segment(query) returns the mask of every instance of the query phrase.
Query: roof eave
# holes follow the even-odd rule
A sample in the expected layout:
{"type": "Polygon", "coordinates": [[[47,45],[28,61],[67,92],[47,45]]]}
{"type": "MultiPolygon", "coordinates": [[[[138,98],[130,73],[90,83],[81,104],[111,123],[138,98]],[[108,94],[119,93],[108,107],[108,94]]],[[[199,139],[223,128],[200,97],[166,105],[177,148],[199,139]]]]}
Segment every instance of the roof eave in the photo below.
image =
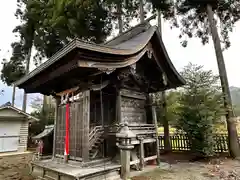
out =
{"type": "Polygon", "coordinates": [[[186,84],[186,81],[184,79],[178,72],[172,63],[172,62],[168,54],[164,44],[163,43],[159,30],[157,28],[156,33],[156,34],[158,38],[159,42],[164,54],[165,58],[165,59],[173,72],[176,77],[174,84],[176,84],[176,87],[175,88],[182,86],[186,84]]]}
{"type": "Polygon", "coordinates": [[[144,43],[139,44],[138,46],[131,49],[129,49],[117,48],[113,46],[101,45],[85,43],[77,38],[72,41],[67,45],[52,56],[52,57],[37,68],[19,80],[15,82],[14,83],[15,86],[19,87],[30,79],[34,77],[36,75],[40,73],[47,68],[62,58],[68,53],[75,49],[76,48],[80,48],[84,50],[94,51],[94,52],[107,54],[123,56],[129,56],[134,54],[142,50],[147,44],[151,38],[156,29],[154,26],[148,29],[150,30],[149,36],[144,43]]]}
{"type": "Polygon", "coordinates": [[[5,107],[1,107],[0,110],[7,109],[11,109],[18,112],[18,113],[22,114],[27,117],[27,118],[29,122],[40,121],[39,119],[34,117],[27,113],[26,113],[19,109],[12,106],[3,106],[5,107]]]}

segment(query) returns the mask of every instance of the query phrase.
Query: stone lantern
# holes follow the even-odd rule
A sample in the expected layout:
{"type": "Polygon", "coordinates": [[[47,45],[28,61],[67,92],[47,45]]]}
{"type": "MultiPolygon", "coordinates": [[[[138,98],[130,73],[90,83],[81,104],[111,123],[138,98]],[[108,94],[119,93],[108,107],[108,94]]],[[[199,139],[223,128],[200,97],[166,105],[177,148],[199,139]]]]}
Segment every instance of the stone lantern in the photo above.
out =
{"type": "Polygon", "coordinates": [[[121,154],[121,178],[124,180],[125,180],[129,179],[130,175],[130,153],[132,148],[133,150],[134,146],[132,143],[132,139],[137,137],[136,136],[130,129],[129,130],[128,123],[124,123],[121,128],[119,132],[119,133],[116,134],[116,136],[119,140],[119,144],[117,145],[120,150],[121,154]]]}

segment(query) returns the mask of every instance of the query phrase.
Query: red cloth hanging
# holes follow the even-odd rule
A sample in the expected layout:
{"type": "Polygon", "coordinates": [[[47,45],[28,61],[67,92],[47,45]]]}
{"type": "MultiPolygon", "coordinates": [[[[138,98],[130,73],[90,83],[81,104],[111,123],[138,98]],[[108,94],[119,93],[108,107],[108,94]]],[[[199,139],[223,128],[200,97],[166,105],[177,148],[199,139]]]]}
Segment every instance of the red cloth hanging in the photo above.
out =
{"type": "Polygon", "coordinates": [[[65,150],[64,155],[69,155],[69,114],[70,110],[69,103],[67,103],[66,106],[66,119],[65,120],[66,124],[64,125],[66,125],[65,138],[65,150]]]}

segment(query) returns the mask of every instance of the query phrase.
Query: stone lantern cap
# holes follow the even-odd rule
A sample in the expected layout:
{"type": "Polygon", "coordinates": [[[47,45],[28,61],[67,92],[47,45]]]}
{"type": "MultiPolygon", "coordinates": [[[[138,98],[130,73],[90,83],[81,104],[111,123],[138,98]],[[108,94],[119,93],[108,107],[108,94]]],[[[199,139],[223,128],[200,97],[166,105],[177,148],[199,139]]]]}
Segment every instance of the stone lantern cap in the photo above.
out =
{"type": "Polygon", "coordinates": [[[119,133],[116,134],[116,137],[119,138],[128,139],[137,137],[136,136],[136,134],[131,131],[128,126],[128,123],[126,122],[124,123],[123,123],[121,128],[119,132],[119,133]]]}

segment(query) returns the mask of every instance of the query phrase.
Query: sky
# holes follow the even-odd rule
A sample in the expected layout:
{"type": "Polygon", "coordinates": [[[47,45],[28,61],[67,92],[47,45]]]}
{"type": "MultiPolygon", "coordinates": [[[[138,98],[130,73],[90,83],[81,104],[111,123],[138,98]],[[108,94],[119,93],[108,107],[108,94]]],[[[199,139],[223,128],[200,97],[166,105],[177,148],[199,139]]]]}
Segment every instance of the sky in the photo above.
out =
{"type": "MultiPolygon", "coordinates": [[[[175,67],[179,71],[190,62],[195,63],[193,64],[204,65],[205,70],[213,70],[214,73],[218,74],[218,71],[215,53],[211,39],[210,38],[210,43],[204,46],[201,43],[200,39],[194,38],[190,39],[187,47],[183,48],[180,43],[179,36],[179,29],[170,29],[168,22],[164,21],[162,25],[162,33],[163,41],[166,47],[168,53],[175,67]]],[[[19,24],[19,22],[14,15],[16,8],[16,0],[6,0],[0,7],[0,21],[1,25],[0,32],[0,62],[4,58],[9,58],[11,54],[11,44],[16,38],[12,31],[15,26],[19,24]]],[[[227,50],[224,51],[224,55],[226,68],[228,73],[229,85],[232,86],[240,87],[240,80],[237,78],[240,77],[240,61],[238,60],[240,43],[240,21],[235,26],[232,33],[230,35],[231,47],[227,50]]],[[[4,95],[0,96],[0,105],[10,100],[11,102],[12,88],[5,85],[0,80],[0,89],[5,89],[4,95]]],[[[17,90],[16,97],[16,107],[21,108],[23,90],[17,90]]],[[[30,112],[31,110],[30,103],[37,94],[33,94],[28,96],[28,105],[27,111],[30,112]]],[[[33,65],[31,65],[31,69],[35,69],[33,65]]],[[[0,70],[2,65],[0,63],[0,70]]]]}

